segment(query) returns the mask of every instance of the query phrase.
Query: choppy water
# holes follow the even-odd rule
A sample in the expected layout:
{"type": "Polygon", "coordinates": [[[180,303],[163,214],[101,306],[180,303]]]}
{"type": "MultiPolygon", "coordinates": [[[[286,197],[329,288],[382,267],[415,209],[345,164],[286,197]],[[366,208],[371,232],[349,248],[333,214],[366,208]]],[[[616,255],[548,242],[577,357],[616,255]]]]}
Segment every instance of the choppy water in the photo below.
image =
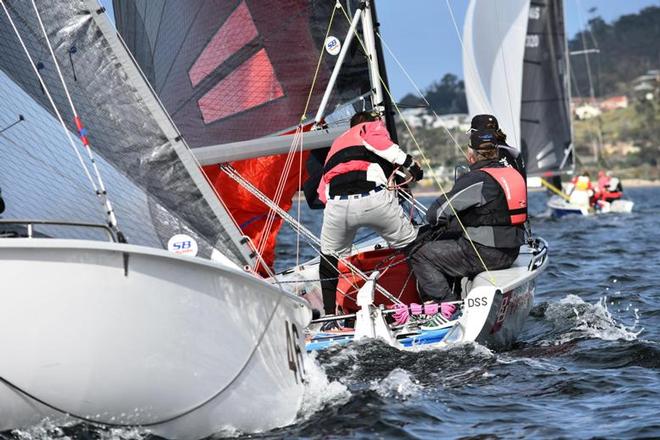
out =
{"type": "MultiPolygon", "coordinates": [[[[531,193],[534,232],[544,237],[551,245],[551,259],[548,269],[539,280],[534,308],[518,344],[511,351],[496,353],[473,343],[448,349],[404,352],[374,342],[333,349],[317,355],[303,410],[298,424],[245,438],[614,438],[660,438],[660,221],[660,188],[628,189],[627,196],[636,202],[634,213],[556,220],[543,216],[545,194],[531,193]]],[[[13,434],[22,440],[59,437],[112,438],[138,438],[144,435],[141,431],[102,431],[83,426],[62,429],[42,426],[13,434]]],[[[290,233],[277,252],[287,265],[295,262],[296,241],[290,233]]],[[[318,230],[320,216],[303,210],[303,220],[318,230]]],[[[303,250],[303,261],[312,251],[303,250]]]]}

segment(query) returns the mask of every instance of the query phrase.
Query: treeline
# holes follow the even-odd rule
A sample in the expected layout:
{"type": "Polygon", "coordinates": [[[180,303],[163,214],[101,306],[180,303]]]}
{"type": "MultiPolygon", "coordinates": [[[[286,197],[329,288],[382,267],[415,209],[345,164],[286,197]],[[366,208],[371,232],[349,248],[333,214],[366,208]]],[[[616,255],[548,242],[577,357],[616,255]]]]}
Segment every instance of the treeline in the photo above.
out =
{"type": "MultiPolygon", "coordinates": [[[[659,6],[650,6],[635,14],[623,15],[611,23],[607,23],[600,17],[591,18],[588,23],[588,29],[578,33],[568,43],[569,51],[580,51],[586,49],[598,49],[601,53],[588,55],[595,95],[602,96],[629,93],[631,80],[651,69],[660,69],[660,10],[659,6]]],[[[572,81],[572,95],[586,97],[590,95],[587,61],[584,55],[571,56],[573,76],[572,81]]]]}
{"type": "MultiPolygon", "coordinates": [[[[464,80],[459,80],[456,75],[447,72],[440,81],[432,83],[423,93],[431,109],[438,114],[468,113],[465,91],[464,80]]],[[[402,107],[426,107],[426,103],[416,95],[408,94],[399,102],[402,107]]]]}

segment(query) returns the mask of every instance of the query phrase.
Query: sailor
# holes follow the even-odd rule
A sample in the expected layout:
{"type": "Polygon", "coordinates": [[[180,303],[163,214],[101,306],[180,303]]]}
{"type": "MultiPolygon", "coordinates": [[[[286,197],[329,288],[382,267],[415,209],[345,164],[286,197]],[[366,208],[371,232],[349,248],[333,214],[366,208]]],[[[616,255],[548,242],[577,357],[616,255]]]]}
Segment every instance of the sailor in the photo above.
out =
{"type": "Polygon", "coordinates": [[[494,130],[497,136],[498,154],[498,158],[505,166],[509,165],[513,167],[526,179],[526,168],[524,159],[519,149],[509,145],[506,143],[507,135],[500,129],[498,121],[494,115],[486,114],[480,114],[473,117],[471,123],[471,127],[468,131],[468,135],[475,131],[482,130],[494,130]]]}
{"type": "MultiPolygon", "coordinates": [[[[520,247],[524,242],[524,224],[527,218],[527,195],[525,179],[513,166],[506,166],[498,160],[498,137],[495,129],[472,130],[468,152],[470,171],[457,179],[453,188],[446,194],[435,200],[427,212],[426,220],[435,228],[444,232],[439,238],[411,248],[410,259],[411,265],[418,282],[418,287],[424,300],[449,301],[453,299],[450,280],[467,276],[472,277],[485,270],[496,270],[510,267],[518,256],[520,247]]],[[[440,324],[440,319],[436,317],[427,323],[426,328],[432,328],[440,324]]],[[[454,312],[454,307],[441,307],[444,316],[448,317],[454,312]]]]}
{"type": "Polygon", "coordinates": [[[579,206],[591,207],[595,205],[596,201],[596,192],[590,178],[588,171],[583,171],[579,176],[575,176],[571,181],[572,186],[569,190],[569,200],[571,204],[579,206]]]}
{"type": "Polygon", "coordinates": [[[622,198],[622,194],[623,190],[620,180],[616,177],[612,177],[610,172],[606,172],[601,169],[598,174],[598,190],[600,199],[607,202],[611,202],[622,198]]]}
{"type": "Polygon", "coordinates": [[[352,117],[350,123],[351,128],[334,141],[327,156],[318,190],[319,198],[325,205],[321,237],[321,260],[319,270],[321,281],[325,314],[335,314],[338,267],[337,256],[349,255],[356,232],[360,227],[369,226],[384,238],[392,249],[403,248],[415,240],[418,230],[405,215],[394,192],[387,190],[388,178],[396,166],[406,167],[415,182],[423,178],[423,171],[415,160],[392,141],[385,125],[377,112],[359,112],[352,117]]]}

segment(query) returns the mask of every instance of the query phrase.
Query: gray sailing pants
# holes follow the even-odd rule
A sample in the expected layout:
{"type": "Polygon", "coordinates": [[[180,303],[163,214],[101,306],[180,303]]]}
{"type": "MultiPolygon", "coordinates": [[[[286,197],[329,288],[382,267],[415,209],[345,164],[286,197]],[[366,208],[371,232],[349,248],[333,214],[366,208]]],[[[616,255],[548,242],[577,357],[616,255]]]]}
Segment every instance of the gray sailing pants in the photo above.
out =
{"type": "Polygon", "coordinates": [[[358,230],[362,227],[369,227],[385,239],[391,248],[403,248],[414,240],[417,235],[417,231],[403,211],[394,192],[386,189],[366,196],[351,196],[347,199],[329,198],[325,206],[321,236],[321,253],[326,254],[334,252],[342,256],[350,254],[353,241],[358,230]]]}
{"type": "MultiPolygon", "coordinates": [[[[466,277],[472,277],[484,271],[484,267],[469,241],[463,237],[456,239],[435,240],[426,243],[412,250],[410,256],[410,263],[418,282],[418,287],[424,299],[431,299],[437,301],[444,301],[453,300],[449,279],[466,277]]],[[[519,248],[493,248],[474,243],[488,270],[495,270],[504,269],[511,266],[519,254],[519,248]]]]}
{"type": "Polygon", "coordinates": [[[394,192],[382,190],[367,196],[351,196],[347,199],[332,198],[327,201],[325,209],[321,234],[321,259],[319,267],[325,314],[332,314],[335,310],[336,291],[338,282],[336,278],[338,273],[337,259],[329,254],[334,253],[345,256],[350,254],[353,241],[358,230],[362,227],[370,227],[385,239],[392,248],[402,248],[413,242],[417,235],[417,230],[405,215],[394,192]]]}

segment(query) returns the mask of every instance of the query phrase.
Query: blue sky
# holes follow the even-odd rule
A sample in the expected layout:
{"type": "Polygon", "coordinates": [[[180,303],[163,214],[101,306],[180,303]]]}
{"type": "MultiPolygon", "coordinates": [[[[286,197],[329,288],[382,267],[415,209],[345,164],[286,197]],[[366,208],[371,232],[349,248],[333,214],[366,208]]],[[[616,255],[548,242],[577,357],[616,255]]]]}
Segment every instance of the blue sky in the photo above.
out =
{"type": "MultiPolygon", "coordinates": [[[[450,16],[446,0],[378,0],[376,4],[383,38],[417,85],[423,90],[446,73],[453,73],[462,78],[462,64],[460,43],[450,16]]],[[[588,10],[593,7],[597,8],[596,14],[610,22],[623,14],[635,13],[647,6],[660,4],[660,0],[564,0],[567,32],[571,37],[583,27],[590,16],[588,10]]],[[[389,81],[394,96],[398,99],[415,90],[402,71],[390,57],[385,49],[389,81]]],[[[461,32],[468,0],[448,0],[461,32]]],[[[100,0],[103,5],[112,11],[112,0],[100,0]]]]}

